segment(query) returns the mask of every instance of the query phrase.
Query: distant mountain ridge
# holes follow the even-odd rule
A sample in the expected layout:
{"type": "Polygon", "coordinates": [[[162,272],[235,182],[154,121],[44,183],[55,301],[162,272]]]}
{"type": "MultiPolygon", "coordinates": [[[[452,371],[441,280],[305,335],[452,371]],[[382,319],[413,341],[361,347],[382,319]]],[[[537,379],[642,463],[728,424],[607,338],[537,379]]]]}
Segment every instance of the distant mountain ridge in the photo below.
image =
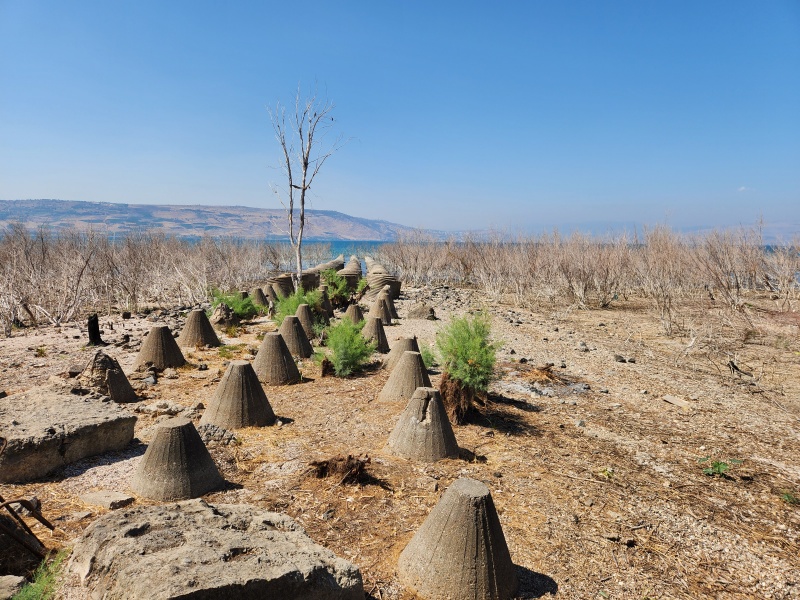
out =
{"type": "MultiPolygon", "coordinates": [[[[273,209],[238,206],[158,205],[132,204],[45,199],[0,200],[0,228],[19,221],[27,227],[47,226],[57,229],[72,227],[79,229],[93,229],[122,234],[141,229],[157,229],[179,237],[197,237],[205,235],[232,237],[247,239],[285,239],[288,235],[287,212],[283,209],[273,209]]],[[[304,239],[311,241],[344,240],[363,241],[393,241],[400,235],[414,232],[412,228],[386,221],[361,218],[330,210],[307,210],[304,239]]],[[[445,233],[429,231],[435,238],[444,238],[445,233]]]]}

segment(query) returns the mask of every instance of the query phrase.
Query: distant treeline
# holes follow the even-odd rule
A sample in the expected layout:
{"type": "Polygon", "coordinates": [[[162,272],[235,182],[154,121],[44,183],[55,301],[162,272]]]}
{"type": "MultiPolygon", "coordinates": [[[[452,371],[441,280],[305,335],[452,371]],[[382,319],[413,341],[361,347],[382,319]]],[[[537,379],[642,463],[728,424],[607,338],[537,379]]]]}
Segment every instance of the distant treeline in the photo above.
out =
{"type": "Polygon", "coordinates": [[[381,262],[406,282],[413,285],[464,285],[477,287],[491,300],[506,300],[519,306],[537,308],[574,306],[581,309],[610,308],[614,303],[633,298],[645,298],[657,312],[667,333],[671,333],[676,323],[676,310],[681,303],[705,300],[721,305],[746,317],[746,298],[749,293],[768,292],[778,310],[793,311],[798,301],[800,262],[800,239],[788,243],[765,245],[758,227],[687,235],[659,225],[635,235],[593,236],[577,233],[565,236],[558,233],[514,237],[502,235],[437,243],[421,234],[380,247],[381,262]]]}
{"type": "MultiPolygon", "coordinates": [[[[420,232],[387,244],[365,243],[364,248],[409,285],[463,285],[482,290],[488,302],[503,300],[525,307],[607,308],[630,299],[645,299],[656,311],[668,334],[676,325],[676,310],[683,302],[709,301],[747,318],[747,294],[768,293],[778,311],[794,311],[799,295],[800,240],[765,247],[758,227],[685,235],[664,227],[655,227],[633,236],[596,237],[577,233],[566,236],[555,233],[530,236],[495,235],[442,241],[420,232]]],[[[13,224],[0,232],[0,327],[8,335],[13,323],[63,322],[93,311],[136,310],[143,306],[192,305],[206,301],[212,288],[235,290],[260,285],[273,274],[292,270],[293,253],[288,243],[204,237],[192,241],[155,232],[140,231],[121,237],[91,231],[31,229],[13,224]]],[[[304,263],[310,265],[327,261],[339,253],[329,242],[303,244],[304,263]]]]}

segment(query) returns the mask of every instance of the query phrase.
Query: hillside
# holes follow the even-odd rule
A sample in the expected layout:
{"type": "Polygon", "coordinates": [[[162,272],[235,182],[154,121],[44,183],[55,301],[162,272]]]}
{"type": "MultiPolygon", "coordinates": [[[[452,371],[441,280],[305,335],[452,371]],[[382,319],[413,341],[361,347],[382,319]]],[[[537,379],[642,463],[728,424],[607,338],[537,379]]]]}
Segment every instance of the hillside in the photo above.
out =
{"type": "MultiPolygon", "coordinates": [[[[206,234],[244,238],[284,238],[287,234],[286,210],[280,209],[268,209],[239,206],[149,205],[37,199],[33,200],[0,200],[0,227],[5,227],[11,223],[20,222],[31,228],[46,225],[56,229],[72,226],[81,229],[91,227],[111,233],[124,233],[139,229],[161,229],[167,233],[183,237],[194,237],[206,234]]],[[[330,240],[361,240],[392,241],[400,234],[413,232],[412,228],[386,221],[365,219],[330,210],[306,210],[305,239],[321,241],[330,240]]]]}

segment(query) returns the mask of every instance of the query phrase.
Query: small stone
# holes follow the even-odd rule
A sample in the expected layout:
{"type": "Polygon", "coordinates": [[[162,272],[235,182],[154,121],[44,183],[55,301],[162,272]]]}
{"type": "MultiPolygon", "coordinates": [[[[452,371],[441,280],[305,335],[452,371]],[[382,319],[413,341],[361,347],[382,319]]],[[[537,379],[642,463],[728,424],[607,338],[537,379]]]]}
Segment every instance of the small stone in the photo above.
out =
{"type": "Polygon", "coordinates": [[[622,356],[618,354],[614,354],[613,357],[614,361],[616,362],[625,363],[626,361],[626,359],[622,356]]]}
{"type": "Polygon", "coordinates": [[[642,389],[640,393],[644,395],[648,394],[649,393],[647,389],[642,389]]]}
{"type": "Polygon", "coordinates": [[[0,390],[0,399],[3,398],[5,398],[7,396],[7,392],[3,390],[0,390]]]}
{"type": "Polygon", "coordinates": [[[173,368],[168,368],[163,371],[163,377],[167,379],[177,379],[178,377],[178,372],[173,368]]]}
{"type": "Polygon", "coordinates": [[[204,363],[202,363],[198,365],[198,370],[201,371],[207,371],[208,369],[208,365],[204,363]]]}
{"type": "Polygon", "coordinates": [[[631,357],[627,359],[628,364],[629,363],[636,363],[636,359],[635,357],[631,357]]]}
{"type": "Polygon", "coordinates": [[[519,359],[519,363],[522,364],[526,364],[528,361],[528,359],[524,357],[523,357],[519,359]]]}
{"type": "Polygon", "coordinates": [[[80,496],[80,498],[84,503],[99,506],[108,509],[113,510],[127,506],[134,502],[134,497],[114,491],[103,490],[98,491],[89,492],[80,496]]]}
{"type": "Polygon", "coordinates": [[[599,393],[604,394],[608,394],[609,392],[609,390],[605,388],[601,388],[600,390],[599,388],[599,393]]]}
{"type": "Polygon", "coordinates": [[[583,420],[577,419],[575,422],[576,427],[583,428],[585,427],[585,421],[583,420]]]}

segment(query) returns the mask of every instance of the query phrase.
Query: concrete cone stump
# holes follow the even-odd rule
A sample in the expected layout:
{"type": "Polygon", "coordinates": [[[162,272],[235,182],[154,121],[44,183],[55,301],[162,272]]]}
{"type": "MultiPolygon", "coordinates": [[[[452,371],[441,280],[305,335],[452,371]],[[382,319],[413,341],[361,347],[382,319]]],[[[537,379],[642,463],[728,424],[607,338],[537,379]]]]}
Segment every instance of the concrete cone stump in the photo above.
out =
{"type": "Polygon", "coordinates": [[[270,332],[266,333],[253,363],[253,367],[259,381],[268,385],[285,385],[300,382],[300,374],[296,364],[280,332],[270,332]]]}
{"type": "Polygon", "coordinates": [[[428,388],[432,387],[430,379],[425,369],[420,352],[406,351],[392,371],[384,387],[378,396],[378,400],[393,401],[408,401],[419,387],[428,388]]]}
{"type": "Polygon", "coordinates": [[[344,317],[349,319],[355,324],[357,324],[364,320],[364,316],[362,311],[358,304],[350,304],[346,310],[344,317]]]}
{"type": "Polygon", "coordinates": [[[383,354],[388,353],[390,349],[388,343],[383,325],[380,317],[366,318],[366,323],[362,331],[362,336],[368,341],[375,341],[376,345],[376,351],[383,354]]]}
{"type": "Polygon", "coordinates": [[[289,315],[285,317],[279,331],[285,342],[292,356],[303,358],[309,358],[314,354],[311,345],[299,320],[296,316],[289,315]]]}
{"type": "Polygon", "coordinates": [[[186,361],[179,348],[167,325],[154,325],[144,341],[134,364],[134,370],[144,370],[149,362],[158,370],[163,370],[167,368],[176,368],[184,365],[186,361]]]}
{"type": "Polygon", "coordinates": [[[386,361],[385,368],[391,372],[397,364],[405,351],[421,352],[416,337],[400,337],[391,349],[386,361]]]}
{"type": "Polygon", "coordinates": [[[188,347],[200,347],[209,346],[216,347],[221,345],[220,341],[209,320],[204,310],[196,309],[189,313],[186,323],[177,340],[179,346],[188,347]]]}
{"type": "Polygon", "coordinates": [[[385,285],[380,292],[377,297],[384,300],[389,310],[392,319],[398,319],[400,318],[397,312],[396,307],[392,298],[390,285],[385,285]]]}
{"type": "Polygon", "coordinates": [[[450,457],[458,457],[459,451],[455,436],[438,392],[435,388],[422,388],[417,388],[388,439],[388,446],[393,454],[412,460],[431,462],[450,457]]]}
{"type": "Polygon", "coordinates": [[[308,340],[314,339],[315,335],[313,325],[313,318],[311,310],[308,304],[300,304],[297,309],[295,315],[298,319],[308,340]]]}
{"type": "Polygon", "coordinates": [[[378,296],[373,302],[367,316],[368,319],[375,317],[377,317],[381,319],[382,324],[388,326],[392,324],[392,318],[390,310],[385,298],[378,296]]]}
{"type": "Polygon", "coordinates": [[[271,406],[252,366],[246,361],[232,361],[226,371],[201,419],[199,424],[212,424],[225,429],[236,429],[246,427],[271,425],[275,422],[276,418],[271,406]]]}
{"type": "Polygon", "coordinates": [[[250,292],[250,296],[255,304],[261,306],[268,306],[268,300],[261,288],[255,287],[250,292]]]}
{"type": "Polygon", "coordinates": [[[482,482],[466,478],[461,478],[453,482],[400,555],[398,563],[398,573],[402,582],[421,597],[430,600],[505,600],[513,598],[518,588],[518,580],[490,492],[482,482]]]}
{"type": "Polygon", "coordinates": [[[198,497],[223,485],[224,481],[208,451],[193,424],[189,419],[178,417],[164,422],[159,425],[154,436],[138,466],[131,482],[131,488],[139,496],[158,501],[171,501],[198,497]]]}

